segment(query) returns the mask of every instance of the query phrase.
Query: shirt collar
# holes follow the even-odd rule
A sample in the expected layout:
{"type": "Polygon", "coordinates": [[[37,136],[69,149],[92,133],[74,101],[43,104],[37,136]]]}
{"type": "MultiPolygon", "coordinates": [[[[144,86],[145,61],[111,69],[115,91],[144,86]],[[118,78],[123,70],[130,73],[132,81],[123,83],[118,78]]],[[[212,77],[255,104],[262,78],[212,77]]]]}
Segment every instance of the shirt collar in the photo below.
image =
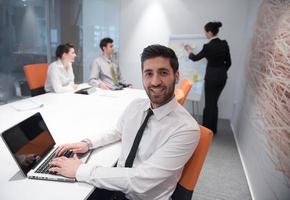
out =
{"type": "Polygon", "coordinates": [[[57,59],[57,66],[60,68],[64,68],[64,66],[62,62],[61,63],[61,59],[57,59]]]}
{"type": "MultiPolygon", "coordinates": [[[[57,67],[64,69],[65,69],[65,68],[61,60],[62,59],[57,59],[57,67]]],[[[73,65],[71,64],[73,63],[69,63],[69,66],[73,65]]]]}
{"type": "MultiPolygon", "coordinates": [[[[160,120],[171,112],[175,110],[178,105],[178,103],[175,97],[175,96],[167,103],[166,104],[154,109],[152,109],[153,111],[153,113],[157,120],[160,120]]],[[[144,107],[144,112],[147,112],[151,107],[150,101],[149,99],[146,103],[146,105],[144,107]]]]}
{"type": "Polygon", "coordinates": [[[110,62],[112,62],[112,60],[108,58],[103,54],[103,56],[102,56],[105,61],[109,63],[110,62]]]}
{"type": "Polygon", "coordinates": [[[213,37],[208,40],[211,41],[218,38],[218,36],[213,36],[213,37]]]}

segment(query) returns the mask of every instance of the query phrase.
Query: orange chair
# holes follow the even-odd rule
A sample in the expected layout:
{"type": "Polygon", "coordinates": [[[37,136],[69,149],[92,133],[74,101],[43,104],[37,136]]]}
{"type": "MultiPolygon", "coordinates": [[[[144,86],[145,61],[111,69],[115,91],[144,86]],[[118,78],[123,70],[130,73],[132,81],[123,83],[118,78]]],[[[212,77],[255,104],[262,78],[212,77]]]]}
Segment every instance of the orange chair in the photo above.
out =
{"type": "Polygon", "coordinates": [[[23,69],[28,83],[29,88],[31,92],[31,96],[35,96],[37,95],[44,94],[45,92],[44,87],[47,75],[48,66],[49,65],[45,63],[41,63],[39,64],[35,64],[25,65],[23,69]]]}
{"type": "Polygon", "coordinates": [[[197,182],[200,173],[204,162],[208,151],[212,140],[213,134],[211,130],[207,128],[200,125],[200,138],[199,143],[197,147],[192,156],[186,164],[183,170],[182,175],[172,196],[172,200],[191,200],[193,192],[197,182]]]}
{"type": "Polygon", "coordinates": [[[182,105],[184,104],[187,96],[191,88],[193,83],[192,82],[192,81],[185,79],[184,79],[179,86],[175,91],[175,95],[177,99],[178,102],[182,105]]]}

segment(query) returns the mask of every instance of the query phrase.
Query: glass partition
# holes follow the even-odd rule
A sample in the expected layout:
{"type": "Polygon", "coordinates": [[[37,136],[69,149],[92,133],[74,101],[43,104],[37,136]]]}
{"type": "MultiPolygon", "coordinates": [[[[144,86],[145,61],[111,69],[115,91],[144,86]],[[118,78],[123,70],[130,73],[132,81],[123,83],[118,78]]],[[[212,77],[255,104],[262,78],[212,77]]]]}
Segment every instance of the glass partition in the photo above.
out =
{"type": "Polygon", "coordinates": [[[47,62],[47,33],[46,29],[47,25],[46,14],[46,1],[44,0],[33,1],[23,0],[2,0],[0,3],[0,59],[0,104],[6,103],[8,101],[12,100],[21,95],[26,96],[30,95],[23,71],[23,66],[26,64],[47,62]]]}
{"type": "Polygon", "coordinates": [[[100,40],[105,37],[111,37],[114,41],[114,46],[115,52],[113,56],[116,63],[118,63],[118,49],[119,45],[120,15],[121,0],[83,0],[83,52],[84,54],[83,59],[84,73],[83,80],[88,82],[89,71],[89,67],[93,60],[98,56],[102,54],[99,44],[100,40]]]}
{"type": "Polygon", "coordinates": [[[40,63],[52,63],[55,59],[55,52],[56,48],[59,44],[68,42],[74,44],[76,48],[77,56],[75,63],[73,65],[76,83],[87,82],[89,73],[89,66],[95,57],[101,55],[101,51],[99,47],[99,41],[104,37],[111,37],[114,41],[116,51],[114,55],[116,62],[118,61],[119,31],[120,5],[120,0],[0,0],[0,84],[0,105],[22,98],[26,98],[30,96],[30,91],[27,84],[23,70],[23,66],[27,64],[40,63]]]}

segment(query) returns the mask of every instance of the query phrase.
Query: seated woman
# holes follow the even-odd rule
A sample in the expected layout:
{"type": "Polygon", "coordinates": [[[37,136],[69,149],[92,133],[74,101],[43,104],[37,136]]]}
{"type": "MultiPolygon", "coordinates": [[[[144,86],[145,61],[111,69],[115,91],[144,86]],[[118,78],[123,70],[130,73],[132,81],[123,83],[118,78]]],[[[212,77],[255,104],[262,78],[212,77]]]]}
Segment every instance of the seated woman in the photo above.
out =
{"type": "Polygon", "coordinates": [[[78,86],[74,83],[74,75],[72,67],[72,63],[74,62],[76,55],[73,44],[66,43],[68,44],[62,44],[57,47],[56,52],[56,56],[57,60],[49,65],[48,69],[46,82],[45,85],[45,90],[46,92],[50,92],[61,93],[75,90],[78,86]]]}

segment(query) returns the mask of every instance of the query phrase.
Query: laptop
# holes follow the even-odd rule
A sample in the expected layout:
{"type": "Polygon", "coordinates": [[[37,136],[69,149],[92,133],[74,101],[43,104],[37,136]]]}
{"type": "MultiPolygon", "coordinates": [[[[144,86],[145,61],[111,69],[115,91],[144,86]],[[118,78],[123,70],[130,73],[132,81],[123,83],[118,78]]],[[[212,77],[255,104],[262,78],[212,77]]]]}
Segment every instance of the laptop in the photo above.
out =
{"type": "MultiPolygon", "coordinates": [[[[73,178],[69,178],[49,172],[48,170],[50,167],[49,163],[51,159],[55,158],[55,153],[56,147],[55,142],[40,113],[36,113],[28,118],[10,128],[2,133],[1,135],[4,142],[8,148],[12,156],[18,165],[23,175],[31,179],[48,180],[55,181],[74,182],[77,181],[73,178]]],[[[77,155],[84,163],[89,159],[90,152],[85,154],[77,155]]],[[[72,151],[67,151],[61,156],[72,157],[73,155],[72,151]]]]}

